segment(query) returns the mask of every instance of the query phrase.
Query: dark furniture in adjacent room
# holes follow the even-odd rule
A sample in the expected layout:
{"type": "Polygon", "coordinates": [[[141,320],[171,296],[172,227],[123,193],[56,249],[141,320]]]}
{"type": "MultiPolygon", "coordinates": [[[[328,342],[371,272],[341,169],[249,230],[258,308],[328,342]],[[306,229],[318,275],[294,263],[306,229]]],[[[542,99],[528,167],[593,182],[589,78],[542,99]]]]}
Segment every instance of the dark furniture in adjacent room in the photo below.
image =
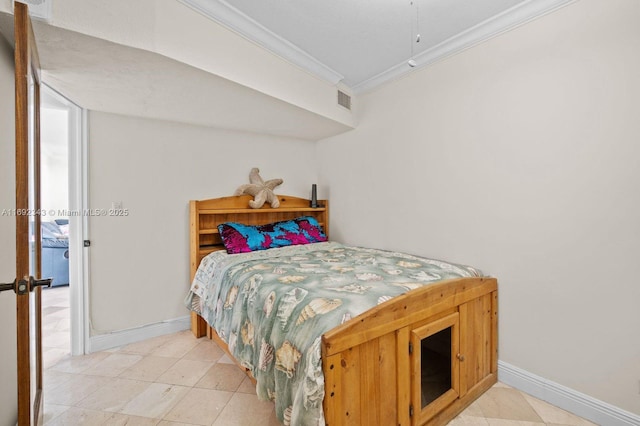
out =
{"type": "Polygon", "coordinates": [[[58,219],[53,221],[42,222],[42,277],[53,278],[52,286],[69,285],[69,254],[68,231],[68,219],[58,219]]]}

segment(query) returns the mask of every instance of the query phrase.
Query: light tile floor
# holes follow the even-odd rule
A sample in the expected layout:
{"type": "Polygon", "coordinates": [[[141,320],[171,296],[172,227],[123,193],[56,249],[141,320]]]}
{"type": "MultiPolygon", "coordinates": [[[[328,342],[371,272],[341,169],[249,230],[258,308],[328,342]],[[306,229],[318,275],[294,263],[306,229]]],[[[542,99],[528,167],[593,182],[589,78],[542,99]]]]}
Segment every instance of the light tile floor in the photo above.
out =
{"type": "MultiPolygon", "coordinates": [[[[44,320],[43,333],[45,419],[45,425],[147,425],[170,426],[200,425],[215,426],[260,426],[279,425],[272,403],[258,400],[252,383],[215,343],[205,338],[197,340],[187,331],[154,338],[111,350],[78,357],[70,357],[68,286],[43,290],[43,306],[44,320]]],[[[594,425],[585,420],[498,382],[451,422],[450,426],[470,425],[503,426],[569,425],[573,426],[594,425]]]]}

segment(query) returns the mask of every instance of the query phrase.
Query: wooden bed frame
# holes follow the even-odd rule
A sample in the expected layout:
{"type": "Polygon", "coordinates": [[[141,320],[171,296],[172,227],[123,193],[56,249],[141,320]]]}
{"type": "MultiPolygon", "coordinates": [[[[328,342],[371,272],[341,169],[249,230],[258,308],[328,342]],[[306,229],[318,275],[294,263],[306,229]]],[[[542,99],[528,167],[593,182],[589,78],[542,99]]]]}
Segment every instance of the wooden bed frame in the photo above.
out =
{"type": "MultiPolygon", "coordinates": [[[[325,380],[324,414],[327,425],[445,425],[497,381],[497,280],[493,278],[460,278],[441,282],[413,290],[384,303],[325,333],[322,338],[322,364],[325,380]],[[451,388],[425,407],[421,401],[421,341],[444,329],[451,329],[451,388]]],[[[202,258],[213,251],[224,249],[217,230],[217,224],[230,221],[256,225],[291,219],[305,215],[315,217],[329,235],[328,201],[319,200],[320,208],[311,208],[308,199],[280,195],[280,208],[248,208],[248,201],[253,198],[245,195],[190,202],[190,255],[192,280],[202,258]]],[[[207,336],[213,339],[231,356],[226,345],[199,315],[192,311],[192,332],[197,337],[207,336]]]]}

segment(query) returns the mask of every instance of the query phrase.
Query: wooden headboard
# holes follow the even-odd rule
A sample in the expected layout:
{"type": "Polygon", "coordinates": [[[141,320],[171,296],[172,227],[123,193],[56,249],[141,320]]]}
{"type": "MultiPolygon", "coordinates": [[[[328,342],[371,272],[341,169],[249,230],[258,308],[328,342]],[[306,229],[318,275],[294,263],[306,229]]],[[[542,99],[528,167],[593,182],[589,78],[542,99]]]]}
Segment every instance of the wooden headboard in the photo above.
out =
{"type": "Polygon", "coordinates": [[[266,204],[264,208],[256,209],[250,208],[248,202],[254,198],[249,195],[240,195],[199,201],[195,200],[190,201],[190,276],[192,280],[203,257],[212,252],[224,249],[217,227],[220,223],[229,222],[237,222],[250,225],[260,225],[279,221],[292,219],[302,216],[313,216],[323,228],[328,237],[329,235],[328,200],[318,200],[318,204],[322,207],[310,208],[310,200],[291,196],[278,196],[280,203],[280,207],[274,209],[266,204]]]}
{"type": "MultiPolygon", "coordinates": [[[[281,205],[275,209],[270,206],[258,209],[250,208],[248,202],[254,198],[249,195],[242,195],[204,200],[190,200],[190,283],[192,282],[201,260],[208,254],[215,251],[224,249],[217,227],[220,223],[229,222],[237,222],[250,225],[260,225],[279,221],[292,219],[302,216],[313,216],[323,228],[329,238],[329,227],[328,200],[318,200],[318,204],[322,207],[310,208],[310,200],[291,196],[278,196],[281,205]]],[[[196,337],[202,337],[208,328],[205,321],[194,312],[191,312],[191,329],[196,337]]]]}

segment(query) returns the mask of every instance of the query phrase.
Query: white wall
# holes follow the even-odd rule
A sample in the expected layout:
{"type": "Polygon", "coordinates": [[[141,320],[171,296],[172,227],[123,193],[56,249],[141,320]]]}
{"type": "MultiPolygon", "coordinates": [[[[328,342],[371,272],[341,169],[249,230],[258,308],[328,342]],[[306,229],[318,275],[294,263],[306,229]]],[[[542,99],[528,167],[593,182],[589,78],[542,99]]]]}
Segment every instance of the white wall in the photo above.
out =
{"type": "Polygon", "coordinates": [[[332,204],[332,237],[348,243],[394,249],[476,265],[499,279],[499,360],[632,412],[640,415],[640,308],[640,286],[635,274],[640,254],[640,119],[640,3],[636,0],[582,0],[359,98],[358,129],[318,143],[320,189],[327,192],[332,204]]]}
{"type": "MultiPolygon", "coordinates": [[[[13,52],[6,42],[4,38],[0,36],[0,211],[15,208],[15,134],[14,75],[13,52]]],[[[16,294],[10,291],[0,293],[0,345],[2,353],[0,367],[0,425],[6,425],[15,424],[17,420],[16,319],[16,294]]],[[[16,274],[15,261],[15,217],[11,215],[0,215],[0,282],[9,282],[14,279],[16,274]]]]}
{"type": "Polygon", "coordinates": [[[59,218],[65,218],[68,216],[63,212],[69,210],[69,195],[68,176],[69,172],[68,149],[69,137],[68,133],[69,119],[69,114],[67,110],[52,108],[41,108],[41,207],[49,212],[54,211],[54,215],[48,214],[42,219],[49,221],[59,218]]]}
{"type": "Polygon", "coordinates": [[[130,214],[126,217],[90,217],[89,224],[91,244],[89,293],[92,336],[187,316],[188,312],[183,303],[189,287],[189,233],[188,202],[192,199],[204,199],[232,195],[237,187],[247,182],[251,167],[259,167],[263,179],[284,178],[284,184],[276,188],[276,193],[308,197],[317,175],[313,157],[315,150],[312,143],[255,134],[224,131],[169,122],[140,119],[91,111],[89,118],[89,208],[94,209],[110,209],[112,201],[121,201],[130,214]]]}

